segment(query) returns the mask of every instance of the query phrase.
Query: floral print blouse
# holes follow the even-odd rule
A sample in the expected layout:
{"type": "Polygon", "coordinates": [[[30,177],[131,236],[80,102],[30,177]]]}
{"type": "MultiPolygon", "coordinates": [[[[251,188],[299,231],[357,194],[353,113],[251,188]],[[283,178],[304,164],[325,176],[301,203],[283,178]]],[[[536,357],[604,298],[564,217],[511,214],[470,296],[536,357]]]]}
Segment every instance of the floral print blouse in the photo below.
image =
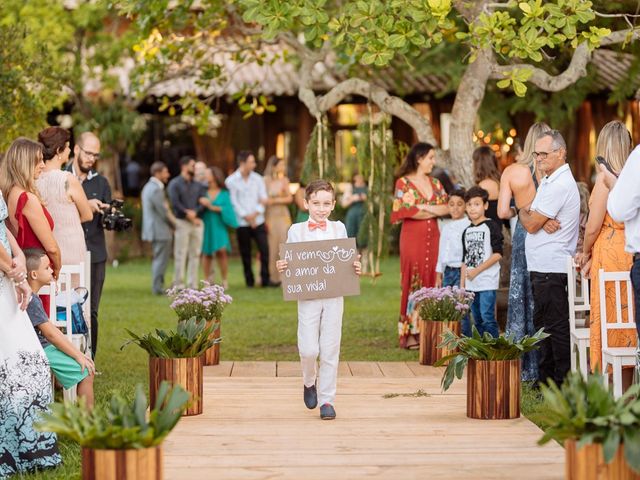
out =
{"type": "Polygon", "coordinates": [[[447,195],[440,181],[435,178],[429,177],[432,185],[432,195],[430,199],[426,199],[414,184],[406,177],[401,177],[396,181],[394,199],[392,208],[391,219],[392,223],[398,223],[406,219],[414,216],[418,211],[417,205],[443,205],[447,203],[448,199],[447,195]]]}

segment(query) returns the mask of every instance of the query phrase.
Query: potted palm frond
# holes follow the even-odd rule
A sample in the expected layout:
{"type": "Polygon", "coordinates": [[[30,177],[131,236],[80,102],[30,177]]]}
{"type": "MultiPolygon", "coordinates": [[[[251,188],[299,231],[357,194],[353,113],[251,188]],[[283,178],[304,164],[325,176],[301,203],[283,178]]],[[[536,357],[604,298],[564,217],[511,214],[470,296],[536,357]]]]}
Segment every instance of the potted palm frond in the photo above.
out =
{"type": "Polygon", "coordinates": [[[464,371],[467,366],[467,414],[468,418],[487,419],[505,419],[518,418],[520,414],[521,367],[520,362],[521,355],[537,348],[539,343],[549,336],[541,329],[532,336],[525,336],[517,341],[513,335],[494,337],[487,331],[481,336],[474,325],[471,337],[460,336],[448,330],[443,335],[443,347],[459,350],[444,357],[436,363],[436,367],[448,363],[442,379],[443,390],[449,389],[455,377],[461,379],[464,371]]]}
{"type": "Polygon", "coordinates": [[[419,361],[420,365],[432,365],[443,357],[452,354],[456,350],[450,350],[440,345],[443,333],[448,330],[460,335],[460,322],[468,313],[474,297],[473,293],[460,288],[447,286],[442,288],[430,288],[424,287],[412,293],[409,297],[409,303],[418,313],[420,325],[420,338],[419,361]]]}
{"type": "Polygon", "coordinates": [[[566,471],[565,477],[570,480],[640,480],[640,385],[636,384],[629,388],[623,396],[616,400],[605,385],[603,376],[599,374],[589,375],[586,381],[579,372],[570,372],[559,388],[551,379],[548,385],[540,385],[546,407],[537,417],[548,425],[539,443],[544,444],[551,440],[555,440],[565,445],[566,471]]]}
{"type": "Polygon", "coordinates": [[[81,397],[77,403],[68,402],[50,404],[51,413],[45,413],[37,426],[39,430],[52,432],[75,441],[82,447],[82,479],[87,480],[158,480],[163,479],[162,442],[179,421],[181,413],[188,401],[189,395],[179,386],[172,387],[167,381],[160,385],[155,401],[151,405],[151,411],[147,413],[148,402],[141,385],[137,386],[134,401],[129,402],[116,392],[107,404],[97,406],[90,412],[81,397]]]}
{"type": "Polygon", "coordinates": [[[202,413],[203,404],[202,400],[203,392],[203,354],[216,340],[211,335],[215,326],[204,321],[193,318],[178,323],[176,332],[156,329],[155,334],[151,333],[139,336],[130,330],[125,329],[131,337],[121,348],[133,342],[149,353],[149,385],[151,402],[154,403],[161,382],[166,380],[172,383],[181,385],[191,396],[191,402],[185,411],[184,415],[197,415],[202,413]]]}
{"type": "Polygon", "coordinates": [[[232,297],[227,294],[222,286],[213,284],[203,281],[201,289],[190,289],[192,288],[180,289],[172,288],[166,292],[172,299],[171,307],[176,313],[180,322],[194,317],[199,320],[205,320],[208,326],[215,326],[210,336],[216,342],[205,352],[204,359],[204,366],[218,365],[220,360],[220,329],[222,314],[226,306],[232,302],[232,297]]]}

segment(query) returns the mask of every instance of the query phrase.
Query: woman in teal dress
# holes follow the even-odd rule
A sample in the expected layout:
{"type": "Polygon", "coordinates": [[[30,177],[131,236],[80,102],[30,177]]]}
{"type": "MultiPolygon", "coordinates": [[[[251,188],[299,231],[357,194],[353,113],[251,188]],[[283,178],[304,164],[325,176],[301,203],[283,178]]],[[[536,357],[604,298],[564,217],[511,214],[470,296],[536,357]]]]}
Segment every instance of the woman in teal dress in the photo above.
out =
{"type": "Polygon", "coordinates": [[[214,284],[214,273],[212,267],[214,253],[220,270],[223,288],[228,288],[228,254],[231,249],[230,239],[227,228],[237,228],[237,222],[234,210],[231,204],[229,192],[224,187],[224,176],[221,169],[215,166],[207,169],[206,173],[208,185],[207,195],[208,202],[202,217],[204,225],[204,230],[202,250],[202,260],[204,276],[206,280],[214,284]]]}
{"type": "MultiPolygon", "coordinates": [[[[352,179],[352,190],[346,192],[342,199],[342,206],[347,209],[345,220],[345,224],[347,231],[348,237],[353,237],[357,239],[361,224],[366,212],[366,204],[368,188],[362,174],[356,173],[352,179]]],[[[361,249],[366,246],[358,243],[358,248],[361,249]]]]}

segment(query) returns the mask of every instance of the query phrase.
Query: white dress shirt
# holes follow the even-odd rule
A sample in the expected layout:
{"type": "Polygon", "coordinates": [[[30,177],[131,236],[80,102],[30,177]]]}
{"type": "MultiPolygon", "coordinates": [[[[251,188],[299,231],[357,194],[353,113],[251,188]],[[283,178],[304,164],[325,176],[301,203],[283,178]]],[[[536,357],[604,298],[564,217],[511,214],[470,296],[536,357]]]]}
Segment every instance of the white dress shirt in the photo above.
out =
{"type": "Polygon", "coordinates": [[[239,227],[247,227],[249,224],[244,217],[257,212],[256,225],[260,225],[264,223],[264,218],[265,206],[260,202],[267,199],[266,185],[262,176],[252,171],[246,179],[242,175],[238,169],[233,174],[228,177],[225,182],[227,189],[229,190],[231,202],[236,215],[239,227]]]}
{"type": "Polygon", "coordinates": [[[287,239],[287,243],[292,243],[323,240],[338,239],[348,238],[345,225],[340,221],[334,221],[326,220],[327,227],[324,231],[319,228],[315,228],[312,232],[309,228],[309,222],[314,220],[309,220],[303,222],[292,224],[288,231],[287,239]]]}
{"type": "Polygon", "coordinates": [[[549,273],[566,273],[566,257],[575,255],[579,231],[580,201],[578,188],[568,164],[564,164],[549,176],[543,177],[530,209],[552,219],[557,219],[560,224],[560,229],[550,235],[541,228],[537,233],[528,233],[525,242],[525,250],[528,269],[530,272],[549,273]]]}
{"type": "Polygon", "coordinates": [[[614,220],[625,224],[625,249],[627,252],[634,253],[640,252],[640,146],[637,146],[632,152],[625,164],[614,187],[608,196],[607,209],[609,213],[614,220]]]}
{"type": "Polygon", "coordinates": [[[446,267],[459,268],[461,267],[463,256],[463,251],[462,234],[466,227],[470,226],[470,220],[465,216],[460,219],[446,221],[441,230],[439,246],[439,252],[436,267],[436,272],[443,273],[446,267]]]}

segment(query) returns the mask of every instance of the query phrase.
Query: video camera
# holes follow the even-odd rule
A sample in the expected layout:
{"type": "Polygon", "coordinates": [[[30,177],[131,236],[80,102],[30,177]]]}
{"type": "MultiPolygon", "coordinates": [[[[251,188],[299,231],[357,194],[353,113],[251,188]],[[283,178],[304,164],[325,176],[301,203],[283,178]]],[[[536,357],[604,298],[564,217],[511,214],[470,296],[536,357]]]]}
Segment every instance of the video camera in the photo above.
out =
{"type": "Polygon", "coordinates": [[[125,216],[121,210],[124,204],[123,200],[113,199],[107,208],[105,207],[102,214],[102,227],[107,230],[117,231],[117,232],[130,230],[133,224],[132,219],[125,216]]]}

